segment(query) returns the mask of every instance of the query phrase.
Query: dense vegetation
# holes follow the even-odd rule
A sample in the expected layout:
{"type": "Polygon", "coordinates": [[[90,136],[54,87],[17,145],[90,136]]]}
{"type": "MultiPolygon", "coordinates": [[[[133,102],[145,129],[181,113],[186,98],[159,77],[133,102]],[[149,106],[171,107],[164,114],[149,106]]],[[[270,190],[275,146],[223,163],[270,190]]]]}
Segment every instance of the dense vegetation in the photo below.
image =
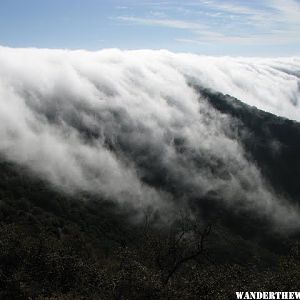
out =
{"type": "Polygon", "coordinates": [[[300,270],[299,265],[300,261],[299,250],[296,241],[281,241],[289,251],[278,253],[276,249],[270,250],[227,230],[219,224],[199,224],[184,214],[176,223],[162,228],[155,224],[155,216],[148,211],[143,221],[137,225],[130,221],[124,211],[118,214],[116,207],[107,202],[94,199],[86,199],[63,194],[51,188],[45,183],[30,176],[27,171],[6,162],[1,162],[1,182],[0,273],[1,299],[186,299],[230,299],[237,290],[294,290],[299,288],[300,270]]]}
{"type": "MultiPolygon", "coordinates": [[[[188,211],[179,211],[175,222],[165,224],[160,221],[159,212],[145,211],[138,221],[131,208],[120,207],[105,199],[85,194],[67,194],[39,178],[24,168],[9,162],[2,157],[0,167],[0,299],[235,299],[235,291],[294,291],[300,288],[300,251],[297,235],[291,236],[286,233],[275,233],[268,228],[269,224],[250,215],[236,216],[216,205],[217,214],[211,214],[204,218],[191,217],[188,211]]],[[[218,96],[206,91],[206,95],[216,108],[231,114],[251,130],[254,135],[244,137],[243,141],[249,152],[261,166],[268,179],[278,188],[278,192],[285,193],[295,202],[299,196],[299,168],[297,164],[299,160],[300,125],[262,112],[248,113],[254,109],[237,105],[232,107],[226,101],[218,102],[218,96]],[[276,160],[267,148],[269,136],[285,145],[284,150],[276,160]],[[258,137],[254,148],[253,136],[258,137]]]]}
{"type": "Polygon", "coordinates": [[[240,141],[248,152],[249,156],[255,161],[271,184],[277,192],[287,195],[296,202],[298,202],[300,193],[300,186],[298,180],[300,176],[300,124],[294,121],[279,117],[247,105],[237,99],[207,90],[199,90],[215,108],[223,113],[228,114],[236,120],[235,125],[235,130],[239,132],[240,141]]]}

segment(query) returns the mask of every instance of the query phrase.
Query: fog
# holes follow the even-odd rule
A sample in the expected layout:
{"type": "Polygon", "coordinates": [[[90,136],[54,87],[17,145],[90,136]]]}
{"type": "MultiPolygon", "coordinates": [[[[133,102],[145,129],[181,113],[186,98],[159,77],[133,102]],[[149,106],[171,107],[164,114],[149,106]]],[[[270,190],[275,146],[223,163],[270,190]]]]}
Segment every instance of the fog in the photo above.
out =
{"type": "Polygon", "coordinates": [[[279,228],[299,228],[299,210],[275,192],[264,179],[257,165],[248,159],[233,130],[235,121],[213,109],[202,95],[196,92],[191,85],[197,85],[231,95],[251,105],[284,117],[300,120],[299,97],[300,58],[273,59],[217,58],[150,50],[126,51],[110,49],[97,52],[37,49],[15,49],[0,47],[0,153],[8,159],[25,166],[54,185],[69,192],[86,191],[125,205],[131,205],[139,210],[149,206],[170,213],[180,207],[188,206],[190,199],[200,201],[209,197],[216,197],[235,212],[249,211],[268,218],[279,228]]]}

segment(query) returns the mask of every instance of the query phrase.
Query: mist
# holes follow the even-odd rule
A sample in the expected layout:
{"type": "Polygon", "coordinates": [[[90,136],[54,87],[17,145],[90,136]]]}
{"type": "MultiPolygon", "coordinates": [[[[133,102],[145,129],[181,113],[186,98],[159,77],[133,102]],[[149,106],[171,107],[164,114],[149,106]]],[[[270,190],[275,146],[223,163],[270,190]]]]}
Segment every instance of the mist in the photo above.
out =
{"type": "Polygon", "coordinates": [[[259,168],[246,154],[234,130],[235,120],[215,110],[192,85],[197,85],[233,96],[248,104],[277,115],[300,121],[299,99],[300,91],[300,58],[263,59],[259,58],[217,58],[150,50],[128,51],[110,49],[97,52],[37,49],[15,49],[0,47],[0,154],[6,158],[27,167],[35,174],[44,178],[57,187],[69,192],[85,191],[139,209],[150,207],[171,213],[179,207],[188,206],[190,199],[200,201],[211,195],[217,195],[226,207],[236,212],[250,211],[268,219],[278,228],[296,229],[300,226],[299,210],[275,192],[263,177],[259,168]]]}

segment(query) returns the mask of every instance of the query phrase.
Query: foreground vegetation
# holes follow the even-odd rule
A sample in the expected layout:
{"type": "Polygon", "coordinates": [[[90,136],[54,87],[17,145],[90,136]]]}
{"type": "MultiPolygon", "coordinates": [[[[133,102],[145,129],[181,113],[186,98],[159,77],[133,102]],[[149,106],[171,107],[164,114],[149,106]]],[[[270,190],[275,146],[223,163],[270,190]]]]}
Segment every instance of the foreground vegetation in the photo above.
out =
{"type": "Polygon", "coordinates": [[[235,291],[293,291],[300,288],[300,254],[296,237],[290,240],[281,236],[265,245],[254,238],[249,239],[242,234],[233,232],[217,221],[201,223],[187,214],[180,212],[177,221],[162,225],[157,222],[157,215],[148,210],[140,222],[132,222],[130,214],[108,202],[83,195],[72,196],[56,191],[41,180],[34,179],[26,170],[2,160],[0,168],[0,299],[235,299],[234,295],[235,291]]]}

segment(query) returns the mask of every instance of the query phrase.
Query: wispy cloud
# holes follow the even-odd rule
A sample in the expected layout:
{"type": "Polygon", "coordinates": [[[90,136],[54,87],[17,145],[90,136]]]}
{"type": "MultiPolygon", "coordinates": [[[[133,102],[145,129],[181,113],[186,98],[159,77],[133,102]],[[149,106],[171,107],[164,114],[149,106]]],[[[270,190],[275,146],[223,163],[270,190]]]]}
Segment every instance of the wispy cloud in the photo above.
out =
{"type": "Polygon", "coordinates": [[[199,3],[200,5],[204,5],[213,9],[230,13],[238,14],[251,15],[256,14],[260,14],[261,12],[260,10],[252,8],[251,7],[227,1],[218,2],[216,1],[212,1],[200,0],[199,3]]]}
{"type": "Polygon", "coordinates": [[[267,2],[270,6],[276,13],[274,21],[280,21],[285,24],[288,25],[300,25],[300,2],[296,2],[295,0],[267,0],[267,2]]]}
{"type": "Polygon", "coordinates": [[[284,44],[294,42],[300,42],[300,2],[293,0],[264,0],[259,3],[255,1],[245,4],[237,1],[203,0],[196,1],[186,1],[185,4],[173,2],[173,6],[168,2],[169,7],[164,6],[164,11],[162,15],[140,16],[120,16],[116,18],[121,21],[134,23],[142,25],[167,27],[186,31],[186,35],[181,37],[182,31],[178,32],[178,36],[175,40],[179,42],[200,43],[231,43],[244,45],[245,44],[256,44],[265,45],[284,44]]]}
{"type": "Polygon", "coordinates": [[[121,16],[116,18],[118,19],[118,20],[135,23],[147,25],[154,25],[173,28],[178,29],[197,30],[205,28],[203,27],[207,28],[207,26],[194,22],[190,22],[181,20],[173,19],[150,18],[129,17],[121,16]]]}
{"type": "Polygon", "coordinates": [[[115,7],[117,10],[125,10],[129,8],[127,6],[123,6],[120,5],[115,7]]]}

